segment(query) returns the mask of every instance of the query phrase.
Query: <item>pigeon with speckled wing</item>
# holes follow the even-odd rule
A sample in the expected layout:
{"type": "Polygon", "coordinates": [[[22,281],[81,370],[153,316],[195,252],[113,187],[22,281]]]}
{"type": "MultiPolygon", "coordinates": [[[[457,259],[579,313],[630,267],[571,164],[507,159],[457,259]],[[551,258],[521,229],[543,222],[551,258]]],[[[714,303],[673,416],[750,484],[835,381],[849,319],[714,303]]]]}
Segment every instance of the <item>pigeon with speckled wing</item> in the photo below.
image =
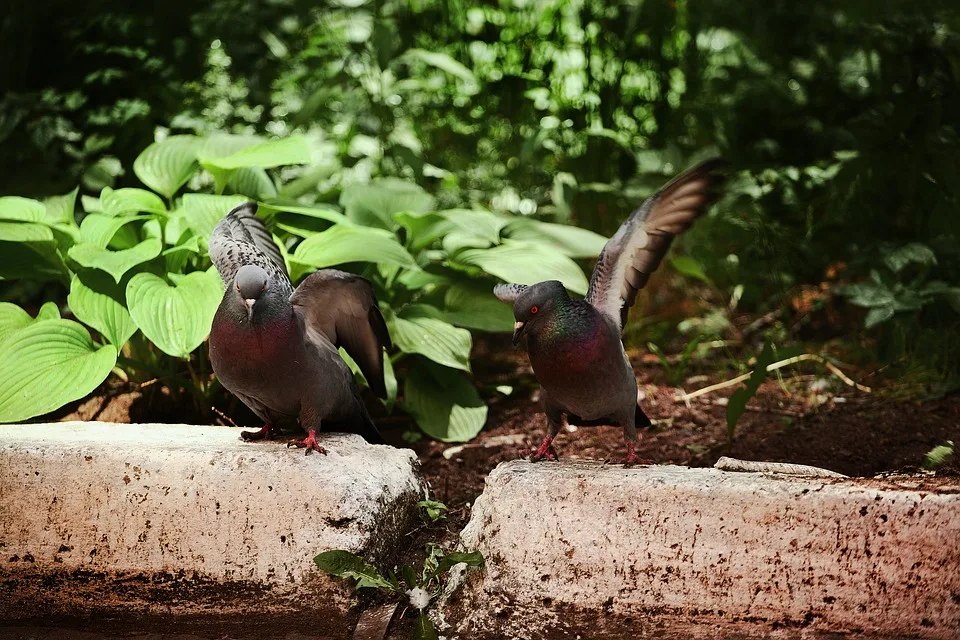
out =
{"type": "Polygon", "coordinates": [[[390,347],[390,338],[369,280],[331,268],[312,273],[294,291],[277,245],[256,214],[256,205],[248,202],[230,211],[216,226],[209,241],[210,255],[224,282],[225,293],[213,321],[209,341],[211,365],[220,382],[266,422],[258,432],[241,432],[247,441],[269,438],[276,421],[297,420],[308,435],[289,444],[323,452],[315,437],[318,430],[356,432],[372,443],[383,442],[367,411],[350,369],[337,351],[341,345],[355,361],[372,389],[381,399],[386,397],[383,369],[383,347],[390,347]]]}
{"type": "Polygon", "coordinates": [[[530,285],[498,284],[493,291],[499,299],[513,305],[516,323],[513,339],[516,346],[524,336],[530,361],[541,388],[541,397],[548,424],[547,434],[542,443],[531,455],[532,460],[558,458],[552,443],[563,425],[564,417],[572,426],[613,425],[623,427],[627,447],[626,464],[636,463],[637,427],[650,426],[650,421],[640,406],[636,378],[623,347],[621,335],[630,307],[667,252],[674,237],[688,229],[716,198],[724,177],[722,173],[725,162],[711,158],[675,178],[635,210],[605,245],[598,259],[585,300],[572,299],[559,281],[548,281],[530,285]]]}

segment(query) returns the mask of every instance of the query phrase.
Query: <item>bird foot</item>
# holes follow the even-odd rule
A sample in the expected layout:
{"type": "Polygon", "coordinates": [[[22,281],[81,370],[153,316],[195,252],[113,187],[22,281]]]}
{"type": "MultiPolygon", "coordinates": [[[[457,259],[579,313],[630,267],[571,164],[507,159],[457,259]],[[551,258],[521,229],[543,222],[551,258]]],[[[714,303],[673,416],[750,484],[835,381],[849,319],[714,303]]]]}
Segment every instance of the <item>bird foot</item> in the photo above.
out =
{"type": "Polygon", "coordinates": [[[288,442],[287,446],[290,447],[305,448],[305,454],[308,454],[312,451],[316,451],[325,455],[328,453],[324,448],[319,445],[316,439],[316,435],[314,430],[309,430],[307,437],[301,440],[295,439],[288,442]]]}
{"type": "Polygon", "coordinates": [[[258,431],[242,431],[240,435],[242,440],[246,441],[267,440],[271,439],[271,435],[272,424],[266,423],[258,431]]]}
{"type": "Polygon", "coordinates": [[[529,457],[531,462],[536,462],[545,459],[549,461],[556,461],[560,458],[552,445],[552,439],[548,437],[543,442],[536,450],[521,450],[521,457],[529,457]]]}
{"type": "Polygon", "coordinates": [[[642,458],[638,458],[635,449],[635,444],[632,442],[627,442],[627,454],[622,463],[625,467],[629,467],[635,465],[647,466],[652,464],[652,460],[642,458]]]}

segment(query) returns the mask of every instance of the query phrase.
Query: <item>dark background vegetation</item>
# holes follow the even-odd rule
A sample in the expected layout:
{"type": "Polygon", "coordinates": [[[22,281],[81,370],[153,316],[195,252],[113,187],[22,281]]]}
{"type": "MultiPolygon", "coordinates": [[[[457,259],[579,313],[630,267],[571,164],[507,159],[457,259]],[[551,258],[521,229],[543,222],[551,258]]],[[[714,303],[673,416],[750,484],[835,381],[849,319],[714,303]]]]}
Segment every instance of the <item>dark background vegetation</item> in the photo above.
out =
{"type": "MultiPolygon", "coordinates": [[[[0,27],[0,194],[40,197],[63,193],[79,183],[83,194],[98,195],[102,186],[141,186],[128,168],[157,132],[285,134],[300,131],[323,137],[332,165],[305,177],[319,200],[336,201],[342,174],[358,180],[390,175],[418,182],[448,207],[473,205],[581,225],[607,235],[658,185],[698,159],[719,152],[737,170],[726,199],[678,245],[674,260],[640,304],[628,336],[631,344],[685,342],[695,336],[740,339],[756,320],[775,342],[834,344],[849,361],[878,364],[925,396],[956,390],[960,363],[960,152],[960,13],[953,2],[846,1],[750,2],[676,0],[479,2],[450,0],[306,2],[297,0],[136,3],[114,1],[13,0],[0,27]]],[[[52,292],[6,288],[5,299],[49,296],[52,292]]]]}

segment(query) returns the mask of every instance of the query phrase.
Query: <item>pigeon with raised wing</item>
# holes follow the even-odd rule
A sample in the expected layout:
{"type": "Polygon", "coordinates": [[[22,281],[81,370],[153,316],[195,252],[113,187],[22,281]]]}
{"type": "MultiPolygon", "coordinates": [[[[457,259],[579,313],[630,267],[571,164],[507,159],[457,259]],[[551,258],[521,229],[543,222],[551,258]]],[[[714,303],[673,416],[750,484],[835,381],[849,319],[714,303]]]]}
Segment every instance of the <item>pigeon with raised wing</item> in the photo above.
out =
{"type": "Polygon", "coordinates": [[[606,243],[593,272],[585,299],[572,299],[562,284],[555,280],[530,285],[498,284],[493,291],[499,300],[513,304],[515,319],[514,346],[525,336],[531,365],[541,386],[541,396],[548,425],[547,434],[542,443],[531,455],[532,460],[558,458],[552,443],[566,420],[575,426],[612,425],[623,427],[627,447],[626,464],[636,463],[637,428],[652,424],[640,406],[636,379],[624,349],[621,336],[629,309],[665,255],[674,237],[689,228],[717,197],[717,191],[724,178],[721,171],[725,163],[719,159],[710,159],[678,176],[644,202],[606,243]]]}
{"type": "Polygon", "coordinates": [[[268,439],[276,422],[297,419],[308,436],[289,444],[325,453],[315,437],[318,430],[358,433],[371,443],[383,442],[366,409],[350,368],[339,355],[341,345],[357,364],[371,388],[381,399],[386,397],[383,369],[383,347],[390,347],[390,339],[370,282],[362,277],[329,268],[310,274],[294,291],[277,245],[257,215],[255,203],[246,203],[233,209],[216,225],[209,242],[209,254],[225,285],[224,295],[213,321],[208,345],[213,370],[224,387],[238,397],[266,423],[258,432],[242,431],[244,440],[268,439]]]}

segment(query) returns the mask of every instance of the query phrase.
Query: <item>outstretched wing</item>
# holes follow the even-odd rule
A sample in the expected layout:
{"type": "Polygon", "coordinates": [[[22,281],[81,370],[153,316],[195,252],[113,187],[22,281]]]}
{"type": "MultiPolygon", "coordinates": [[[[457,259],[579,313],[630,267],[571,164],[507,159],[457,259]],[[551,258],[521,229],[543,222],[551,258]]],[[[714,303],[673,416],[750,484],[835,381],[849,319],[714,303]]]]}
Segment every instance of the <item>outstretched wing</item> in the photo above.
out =
{"type": "Polygon", "coordinates": [[[252,201],[238,206],[229,212],[215,227],[209,240],[209,254],[226,287],[231,283],[240,267],[249,264],[257,265],[265,269],[271,278],[286,282],[290,289],[289,277],[280,251],[272,237],[256,214],[257,204],[252,201]]]}
{"type": "Polygon", "coordinates": [[[721,169],[726,165],[722,159],[714,158],[703,162],[674,179],[645,201],[641,207],[632,213],[605,245],[592,275],[586,300],[601,312],[607,315],[622,331],[630,307],[634,304],[638,291],[643,288],[667,252],[674,237],[689,228],[717,197],[717,191],[724,179],[721,169]]]}
{"type": "Polygon", "coordinates": [[[527,285],[519,284],[497,284],[493,291],[495,296],[502,302],[513,304],[517,298],[521,294],[527,289],[527,285]]]}
{"type": "Polygon", "coordinates": [[[338,347],[342,346],[357,364],[374,393],[383,399],[387,396],[383,372],[383,347],[392,347],[386,325],[378,307],[371,283],[365,278],[333,269],[324,269],[309,275],[296,289],[290,299],[291,304],[304,317],[307,339],[314,339],[317,332],[338,347]]]}

